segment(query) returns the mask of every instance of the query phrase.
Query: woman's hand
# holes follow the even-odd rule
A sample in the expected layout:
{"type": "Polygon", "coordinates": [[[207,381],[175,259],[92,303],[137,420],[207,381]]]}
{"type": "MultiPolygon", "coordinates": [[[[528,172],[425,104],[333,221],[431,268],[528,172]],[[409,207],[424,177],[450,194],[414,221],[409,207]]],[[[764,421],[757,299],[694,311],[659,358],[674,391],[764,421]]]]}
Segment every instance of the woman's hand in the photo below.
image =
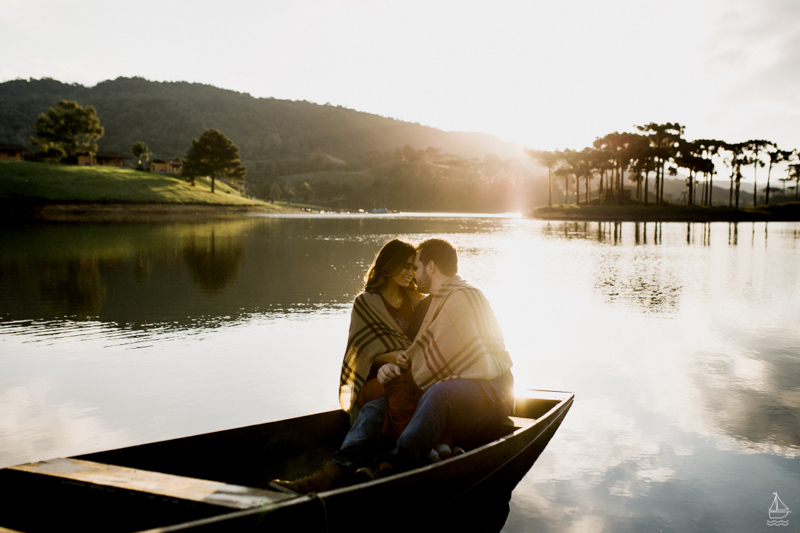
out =
{"type": "Polygon", "coordinates": [[[383,385],[385,385],[394,379],[402,374],[402,369],[398,365],[391,363],[387,363],[382,366],[378,371],[377,380],[383,385]]]}
{"type": "Polygon", "coordinates": [[[403,370],[407,370],[411,364],[403,350],[397,350],[397,351],[389,352],[379,355],[374,358],[374,362],[381,363],[389,363],[397,366],[403,370]]]}

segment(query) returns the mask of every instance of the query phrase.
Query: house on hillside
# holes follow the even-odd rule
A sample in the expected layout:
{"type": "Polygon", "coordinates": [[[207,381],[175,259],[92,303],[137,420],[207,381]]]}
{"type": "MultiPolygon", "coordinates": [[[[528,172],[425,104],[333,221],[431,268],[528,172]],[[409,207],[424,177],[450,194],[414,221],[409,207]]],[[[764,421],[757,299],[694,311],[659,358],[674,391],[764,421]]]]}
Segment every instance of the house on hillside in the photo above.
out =
{"type": "Polygon", "coordinates": [[[12,145],[0,144],[0,160],[11,161],[23,161],[23,153],[26,149],[22,146],[18,145],[12,145]]]}
{"type": "Polygon", "coordinates": [[[151,172],[157,173],[176,174],[180,174],[182,167],[182,162],[178,160],[173,160],[167,161],[159,159],[155,159],[150,162],[150,168],[151,172]]]}
{"type": "Polygon", "coordinates": [[[78,165],[97,166],[123,167],[124,156],[118,154],[97,152],[93,154],[84,154],[78,156],[78,165]]]}

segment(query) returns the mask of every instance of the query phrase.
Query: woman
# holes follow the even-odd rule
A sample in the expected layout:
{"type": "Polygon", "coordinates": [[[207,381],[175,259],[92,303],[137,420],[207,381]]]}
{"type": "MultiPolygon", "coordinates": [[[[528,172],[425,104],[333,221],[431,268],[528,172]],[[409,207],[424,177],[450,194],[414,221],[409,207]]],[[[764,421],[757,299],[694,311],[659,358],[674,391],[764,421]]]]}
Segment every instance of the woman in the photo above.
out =
{"type": "MultiPolygon", "coordinates": [[[[408,371],[390,382],[385,389],[376,378],[379,368],[385,363],[394,363],[407,371],[410,364],[403,353],[410,345],[420,321],[415,320],[414,312],[423,297],[416,290],[414,262],[415,250],[411,244],[395,239],[386,243],[378,253],[366,276],[364,289],[354,300],[349,333],[340,379],[340,405],[350,413],[351,424],[355,423],[361,408],[365,410],[364,420],[368,420],[370,428],[383,417],[382,433],[396,439],[410,420],[421,394],[408,371]],[[372,401],[385,396],[386,402],[372,401]]],[[[364,462],[375,458],[368,458],[378,449],[365,451],[365,444],[371,446],[372,437],[364,438],[363,426],[357,424],[350,429],[340,449],[314,473],[293,481],[276,479],[271,482],[273,486],[288,488],[296,492],[320,492],[342,484],[343,479],[352,481],[352,477],[365,469],[364,462]]]]}
{"type": "MultiPolygon", "coordinates": [[[[340,379],[340,405],[350,413],[351,423],[356,420],[360,408],[368,402],[383,396],[387,393],[376,379],[378,369],[385,363],[394,363],[406,370],[410,364],[403,354],[413,339],[414,311],[423,297],[416,289],[414,260],[415,250],[412,245],[394,238],[382,247],[365,277],[365,288],[354,300],[349,333],[340,379]]],[[[388,395],[391,416],[387,416],[387,426],[391,426],[393,418],[405,418],[403,412],[416,406],[416,398],[405,389],[388,395]]],[[[385,427],[387,434],[394,436],[399,428],[385,427]]]]}

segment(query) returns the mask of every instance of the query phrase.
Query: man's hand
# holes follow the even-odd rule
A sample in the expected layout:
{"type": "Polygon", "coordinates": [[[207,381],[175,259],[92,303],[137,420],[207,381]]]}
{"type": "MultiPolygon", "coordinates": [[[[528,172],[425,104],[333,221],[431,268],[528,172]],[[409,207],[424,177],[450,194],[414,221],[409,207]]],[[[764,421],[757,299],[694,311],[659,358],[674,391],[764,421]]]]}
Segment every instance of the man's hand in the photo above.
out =
{"type": "Polygon", "coordinates": [[[397,365],[392,363],[385,364],[379,369],[377,378],[379,382],[383,385],[388,383],[395,378],[400,376],[402,372],[401,368],[397,365]]]}
{"type": "Polygon", "coordinates": [[[374,362],[381,363],[390,363],[398,366],[403,370],[408,370],[410,363],[404,351],[400,350],[380,354],[374,358],[374,362]]]}

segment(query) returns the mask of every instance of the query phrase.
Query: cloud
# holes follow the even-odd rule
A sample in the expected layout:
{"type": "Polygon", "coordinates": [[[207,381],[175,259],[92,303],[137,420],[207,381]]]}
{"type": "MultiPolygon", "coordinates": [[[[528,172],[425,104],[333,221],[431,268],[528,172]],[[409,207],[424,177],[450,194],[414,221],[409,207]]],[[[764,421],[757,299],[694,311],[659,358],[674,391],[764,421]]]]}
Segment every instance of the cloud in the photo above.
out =
{"type": "Polygon", "coordinates": [[[800,26],[800,3],[792,0],[768,0],[757,2],[749,0],[720,3],[721,12],[707,41],[707,62],[715,83],[722,89],[711,114],[728,130],[736,132],[741,140],[764,137],[782,144],[796,142],[794,133],[800,113],[800,26]]]}
{"type": "Polygon", "coordinates": [[[0,467],[3,467],[94,450],[112,449],[128,443],[130,439],[125,430],[111,428],[104,424],[92,407],[75,400],[58,400],[53,392],[58,387],[51,379],[39,378],[22,385],[10,387],[0,391],[0,467]]]}

